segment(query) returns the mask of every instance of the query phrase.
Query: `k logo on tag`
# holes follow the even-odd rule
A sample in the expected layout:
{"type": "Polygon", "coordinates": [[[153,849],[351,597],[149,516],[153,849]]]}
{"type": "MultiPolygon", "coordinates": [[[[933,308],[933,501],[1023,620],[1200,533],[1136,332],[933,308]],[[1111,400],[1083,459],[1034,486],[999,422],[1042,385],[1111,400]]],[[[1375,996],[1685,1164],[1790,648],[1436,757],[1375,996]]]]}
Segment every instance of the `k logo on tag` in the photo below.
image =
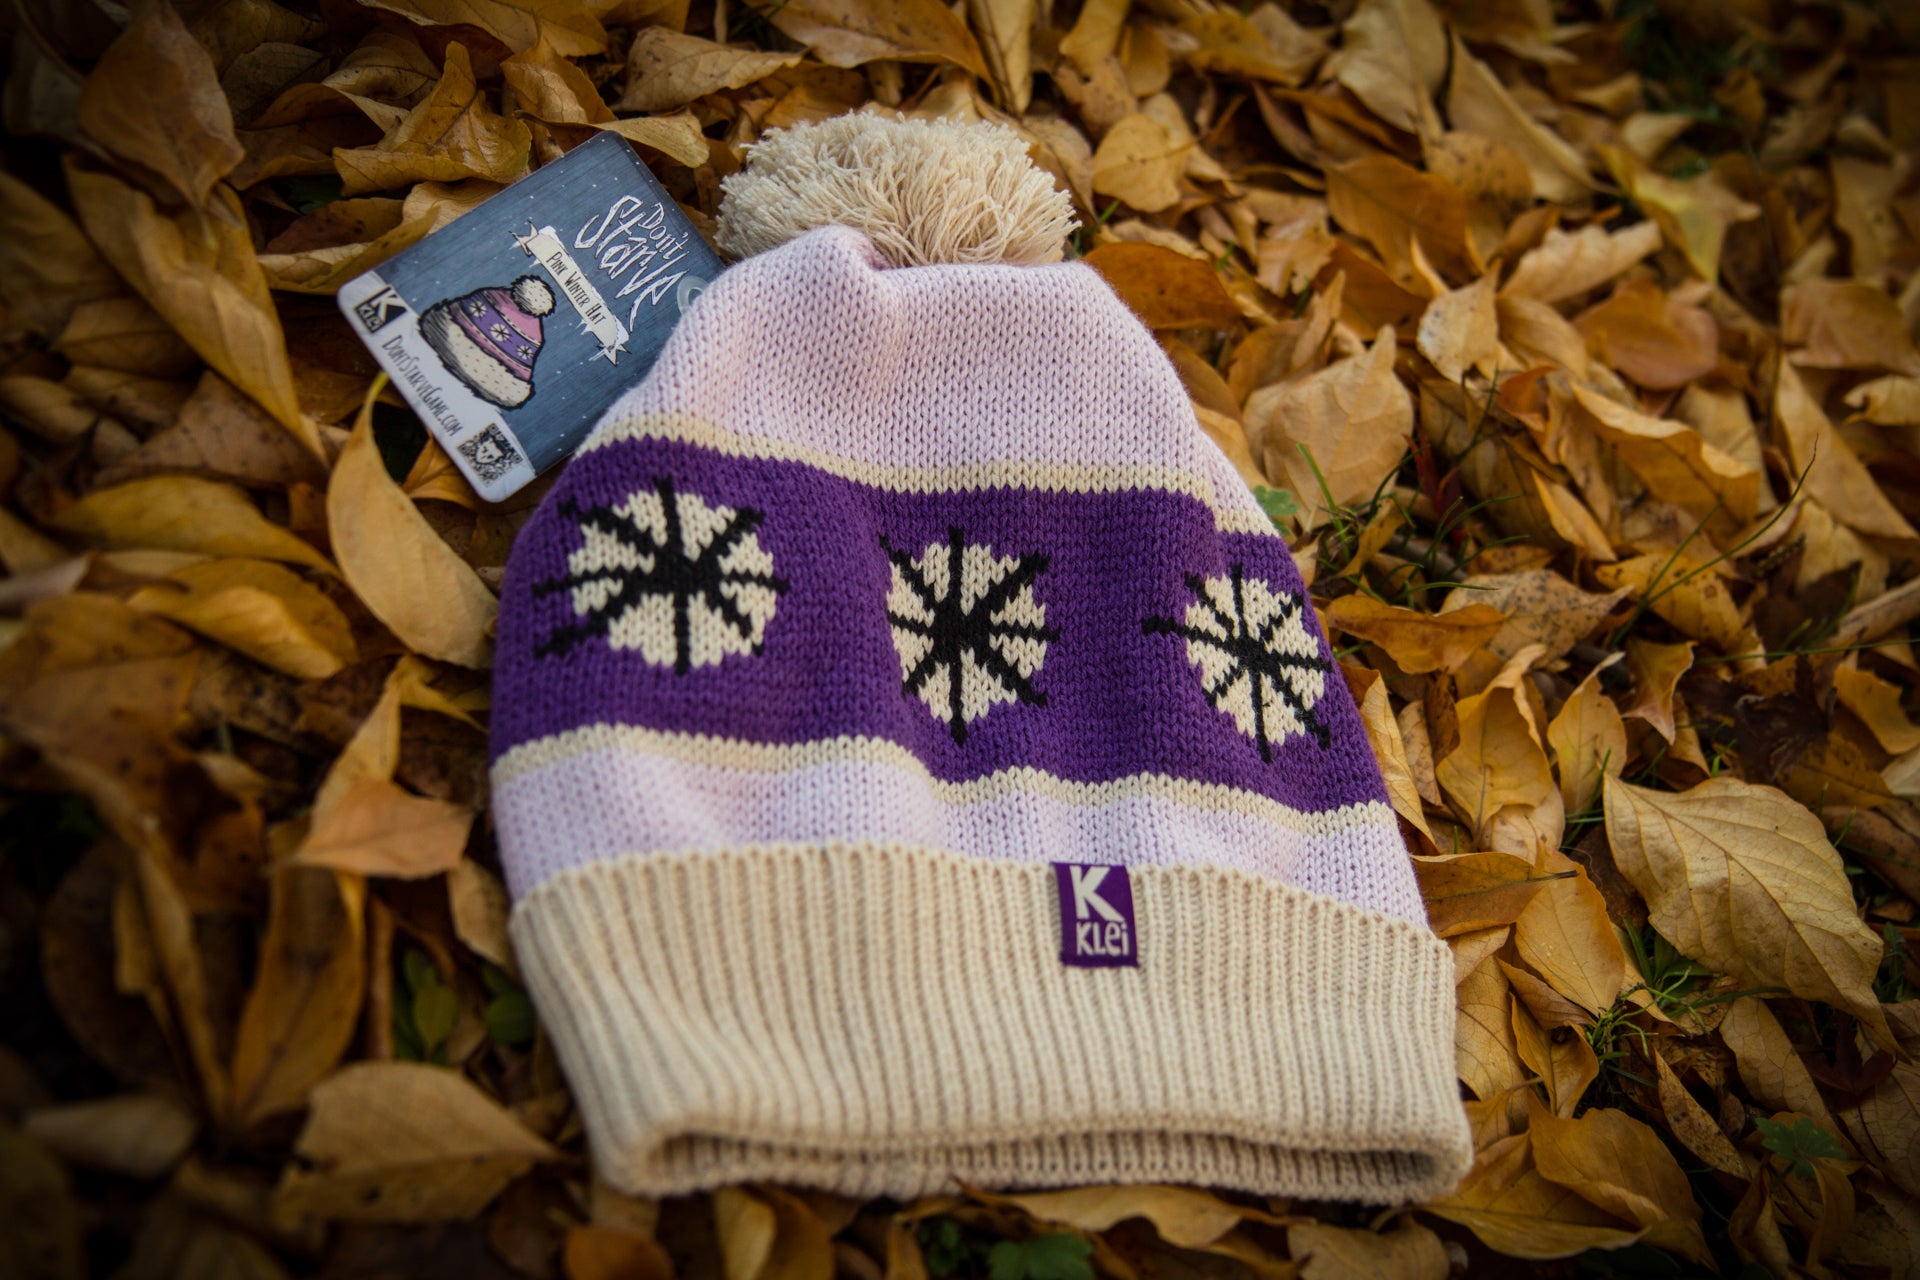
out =
{"type": "Polygon", "coordinates": [[[1138,967],[1138,959],[1134,907],[1129,874],[1127,868],[1053,862],[1059,891],[1061,930],[1061,961],[1074,967],[1138,967]]]}

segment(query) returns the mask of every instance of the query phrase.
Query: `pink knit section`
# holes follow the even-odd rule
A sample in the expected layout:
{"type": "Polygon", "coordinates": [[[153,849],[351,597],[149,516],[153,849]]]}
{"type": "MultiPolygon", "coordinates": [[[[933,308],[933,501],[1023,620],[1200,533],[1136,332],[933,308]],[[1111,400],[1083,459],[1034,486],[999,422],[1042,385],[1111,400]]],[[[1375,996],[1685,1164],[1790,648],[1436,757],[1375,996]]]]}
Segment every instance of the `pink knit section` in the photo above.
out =
{"type": "MultiPolygon", "coordinates": [[[[1044,266],[936,266],[890,270],[861,234],[830,226],[727,270],[677,328],[648,379],[610,409],[607,425],[651,413],[674,413],[725,426],[740,435],[801,445],[855,462],[886,467],[940,469],[1002,462],[1168,469],[1192,475],[1220,475],[1225,461],[1197,428],[1189,399],[1157,344],[1092,269],[1079,262],[1044,266]]],[[[1221,496],[1238,505],[1252,501],[1236,476],[1221,496]]]]}
{"type": "Polygon", "coordinates": [[[1084,800],[1057,795],[1063,784],[1038,773],[950,801],[936,798],[924,771],[892,760],[839,759],[783,768],[745,768],[673,758],[636,746],[620,746],[618,731],[603,729],[582,735],[605,741],[495,778],[492,806],[502,845],[520,852],[505,867],[516,899],[559,872],[632,853],[684,852],[785,842],[818,843],[867,838],[1017,862],[1069,861],[1102,864],[1173,865],[1205,859],[1418,924],[1426,919],[1394,816],[1386,804],[1355,805],[1349,811],[1299,814],[1216,787],[1181,800],[1167,780],[1139,779],[1132,793],[1084,800]]]}

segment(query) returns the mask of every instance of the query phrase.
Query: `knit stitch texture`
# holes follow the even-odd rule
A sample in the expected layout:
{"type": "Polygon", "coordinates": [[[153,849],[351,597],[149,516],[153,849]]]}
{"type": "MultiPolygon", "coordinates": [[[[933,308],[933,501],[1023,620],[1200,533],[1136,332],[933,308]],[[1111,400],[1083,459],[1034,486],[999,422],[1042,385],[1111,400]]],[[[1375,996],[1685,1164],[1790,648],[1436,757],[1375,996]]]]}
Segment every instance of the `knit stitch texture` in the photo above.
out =
{"type": "Polygon", "coordinates": [[[860,231],[827,226],[730,268],[689,311],[648,378],[613,408],[521,535],[509,567],[499,627],[493,729],[495,809],[521,965],[581,1106],[600,1172],[625,1191],[663,1195],[751,1179],[789,1180],[856,1195],[1120,1181],[1189,1181],[1277,1194],[1394,1202],[1445,1193],[1472,1159],[1453,1069],[1450,950],[1430,932],[1375,759],[1286,546],[1195,418],[1179,380],[1151,336],[1084,264],[890,266],[860,231]],[[1094,941],[1121,939],[1119,968],[1063,964],[1063,923],[1093,903],[1094,941]],[[1125,868],[1128,919],[1098,894],[1102,868],[1125,868]]]}

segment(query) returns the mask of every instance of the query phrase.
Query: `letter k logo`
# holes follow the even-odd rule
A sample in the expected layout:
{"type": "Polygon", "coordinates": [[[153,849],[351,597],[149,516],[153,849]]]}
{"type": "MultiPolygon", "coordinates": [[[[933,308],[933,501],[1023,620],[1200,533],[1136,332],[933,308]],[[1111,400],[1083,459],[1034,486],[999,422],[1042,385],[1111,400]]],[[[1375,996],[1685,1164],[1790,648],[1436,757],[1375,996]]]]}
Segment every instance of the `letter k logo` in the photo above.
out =
{"type": "Polygon", "coordinates": [[[1061,961],[1065,965],[1084,968],[1140,967],[1139,951],[1131,877],[1127,867],[1054,862],[1052,866],[1058,893],[1061,961]]]}
{"type": "Polygon", "coordinates": [[[1072,894],[1076,921],[1091,919],[1089,908],[1105,920],[1118,923],[1125,919],[1099,892],[1100,888],[1112,868],[1101,866],[1076,866],[1070,866],[1072,894]]]}

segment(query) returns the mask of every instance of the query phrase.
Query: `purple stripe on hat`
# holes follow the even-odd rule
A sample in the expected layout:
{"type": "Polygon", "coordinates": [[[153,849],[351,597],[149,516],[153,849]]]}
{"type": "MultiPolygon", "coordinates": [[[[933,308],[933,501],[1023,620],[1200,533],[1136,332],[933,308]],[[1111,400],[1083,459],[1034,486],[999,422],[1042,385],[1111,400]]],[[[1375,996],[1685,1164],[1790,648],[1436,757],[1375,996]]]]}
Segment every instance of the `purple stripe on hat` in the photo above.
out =
{"type": "Polygon", "coordinates": [[[496,340],[489,331],[495,324],[508,325],[507,319],[484,299],[474,295],[472,300],[481,307],[481,314],[477,317],[470,315],[465,300],[456,300],[452,306],[452,313],[457,323],[486,353],[507,367],[516,378],[526,382],[532,378],[532,365],[515,359],[502,345],[502,341],[526,341],[523,335],[514,330],[510,339],[496,340]]]}
{"type": "Polygon", "coordinates": [[[1216,533],[1210,509],[1194,498],[1161,490],[1079,493],[1008,489],[911,493],[866,487],[799,463],[724,456],[693,444],[637,438],[579,456],[516,543],[498,627],[492,751],[594,723],[630,724],[776,744],[861,735],[900,743],[941,780],[962,781],[1025,766],[1084,783],[1149,773],[1245,788],[1306,812],[1386,797],[1357,712],[1315,622],[1286,545],[1276,537],[1216,533]],[[573,589],[568,558],[628,519],[612,509],[670,493],[689,527],[712,533],[715,507],[739,512],[721,561],[737,576],[723,603],[696,601],[683,620],[658,595],[609,631],[614,612],[576,614],[577,600],[606,601],[612,585],[573,589]],[[963,663],[961,677],[922,652],[953,639],[935,607],[951,595],[951,546],[962,554],[964,602],[992,593],[999,659],[963,663]],[[1189,659],[1196,630],[1240,610],[1272,641],[1268,658],[1249,640],[1201,650],[1215,664],[1204,672],[1189,659]],[[1309,709],[1290,704],[1270,686],[1257,708],[1229,664],[1236,652],[1275,681],[1318,683],[1309,709]],[[746,613],[749,588],[762,605],[777,592],[762,631],[746,613]],[[894,578],[915,559],[928,569],[917,589],[902,588],[894,578]],[[903,690],[903,667],[924,677],[913,695],[903,690]],[[753,545],[771,557],[771,571],[751,561],[753,545]],[[1280,627],[1289,609],[1301,621],[1298,633],[1280,627]],[[1194,549],[1170,563],[1165,548],[1194,549]]]}

